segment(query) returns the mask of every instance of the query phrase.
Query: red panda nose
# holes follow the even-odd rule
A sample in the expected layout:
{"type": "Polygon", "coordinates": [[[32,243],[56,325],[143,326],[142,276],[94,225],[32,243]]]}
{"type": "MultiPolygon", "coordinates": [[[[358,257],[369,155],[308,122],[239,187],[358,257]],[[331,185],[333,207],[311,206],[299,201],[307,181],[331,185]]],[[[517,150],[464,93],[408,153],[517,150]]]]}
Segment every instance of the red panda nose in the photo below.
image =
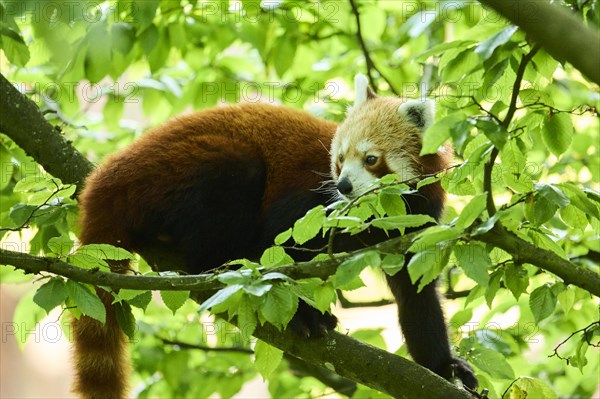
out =
{"type": "Polygon", "coordinates": [[[350,194],[353,190],[353,188],[352,184],[349,179],[345,178],[343,178],[338,182],[337,187],[338,190],[341,194],[346,195],[350,194]]]}

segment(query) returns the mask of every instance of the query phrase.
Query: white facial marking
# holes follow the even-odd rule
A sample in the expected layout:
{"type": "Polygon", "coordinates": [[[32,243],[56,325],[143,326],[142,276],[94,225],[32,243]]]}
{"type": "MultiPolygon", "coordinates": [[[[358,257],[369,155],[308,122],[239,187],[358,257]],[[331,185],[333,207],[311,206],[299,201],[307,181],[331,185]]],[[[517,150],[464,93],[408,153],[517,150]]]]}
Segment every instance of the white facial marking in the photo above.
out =
{"type": "Polygon", "coordinates": [[[373,143],[367,140],[361,140],[356,146],[357,151],[360,153],[365,154],[373,147],[373,143]]]}

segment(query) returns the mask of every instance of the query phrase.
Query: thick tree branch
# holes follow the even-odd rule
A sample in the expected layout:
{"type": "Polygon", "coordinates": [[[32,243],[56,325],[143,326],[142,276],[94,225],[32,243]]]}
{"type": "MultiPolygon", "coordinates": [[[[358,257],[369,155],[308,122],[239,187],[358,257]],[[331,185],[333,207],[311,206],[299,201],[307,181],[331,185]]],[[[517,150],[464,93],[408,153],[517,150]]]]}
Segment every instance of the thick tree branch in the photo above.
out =
{"type": "Polygon", "coordinates": [[[562,258],[553,252],[540,248],[520,238],[503,227],[498,225],[489,231],[481,235],[474,237],[477,240],[487,243],[504,250],[512,255],[513,259],[517,260],[522,263],[528,263],[537,266],[558,276],[567,284],[572,284],[584,289],[593,294],[600,297],[600,275],[590,270],[580,266],[568,260],[562,258]]]}
{"type": "Polygon", "coordinates": [[[472,397],[469,393],[458,388],[437,375],[413,362],[334,331],[330,332],[326,337],[318,339],[299,340],[290,329],[281,332],[271,325],[266,325],[256,329],[253,335],[284,351],[309,363],[314,364],[333,371],[342,376],[388,394],[395,398],[460,398],[467,399],[472,397]]]}
{"type": "Polygon", "coordinates": [[[501,15],[525,31],[537,42],[541,44],[553,57],[562,62],[567,61],[580,71],[596,84],[600,84],[600,32],[584,25],[580,18],[564,8],[546,1],[534,0],[480,0],[480,2],[492,8],[501,15]]]}
{"type": "MultiPolygon", "coordinates": [[[[398,398],[442,397],[447,398],[471,398],[470,394],[462,390],[421,366],[415,363],[336,332],[330,332],[327,337],[321,339],[301,340],[291,331],[280,331],[269,325],[257,327],[253,335],[308,363],[334,371],[341,376],[364,384],[370,387],[398,398]]],[[[223,286],[211,276],[205,275],[196,276],[160,277],[130,276],[82,269],[51,258],[36,257],[26,254],[4,250],[0,250],[0,264],[14,265],[29,272],[38,272],[47,271],[72,278],[77,281],[96,285],[149,290],[161,289],[178,290],[202,290],[192,292],[193,299],[201,303],[223,286]]],[[[309,277],[311,270],[318,276],[324,275],[317,265],[311,269],[308,263],[268,269],[268,272],[287,272],[293,275],[298,273],[299,277],[309,277]]],[[[380,248],[403,247],[405,252],[410,242],[401,237],[382,244],[380,248]]],[[[334,261],[318,262],[327,265],[325,269],[334,272],[330,267],[334,261]]]]}
{"type": "Polygon", "coordinates": [[[8,136],[29,155],[37,161],[50,174],[61,179],[64,184],[77,184],[79,190],[82,186],[85,177],[91,172],[93,165],[73,147],[57,129],[47,122],[36,104],[18,91],[4,76],[0,73],[0,132],[8,136]]]}

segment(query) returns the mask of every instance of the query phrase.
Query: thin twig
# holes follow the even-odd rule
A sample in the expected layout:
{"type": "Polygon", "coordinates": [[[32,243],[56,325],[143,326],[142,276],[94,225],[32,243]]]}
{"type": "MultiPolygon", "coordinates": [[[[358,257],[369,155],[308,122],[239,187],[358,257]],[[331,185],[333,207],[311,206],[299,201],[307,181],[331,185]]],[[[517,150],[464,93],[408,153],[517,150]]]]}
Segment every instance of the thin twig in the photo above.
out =
{"type": "Polygon", "coordinates": [[[169,345],[178,346],[183,349],[190,349],[207,351],[218,352],[235,352],[247,354],[254,354],[254,351],[250,349],[241,347],[212,347],[203,345],[193,344],[179,341],[171,340],[166,338],[160,337],[156,337],[159,339],[165,344],[169,345]]]}
{"type": "MultiPolygon", "coordinates": [[[[519,65],[513,86],[511,99],[506,116],[499,125],[505,130],[507,130],[517,110],[517,106],[518,96],[520,92],[521,85],[527,65],[533,58],[541,48],[541,44],[535,44],[530,52],[523,56],[519,65]]],[[[483,189],[487,194],[486,206],[489,217],[492,217],[496,212],[496,207],[494,201],[492,189],[492,173],[495,162],[500,150],[495,146],[491,152],[488,162],[484,166],[484,170],[483,189]]]]}
{"type": "Polygon", "coordinates": [[[362,32],[362,26],[360,20],[360,13],[357,5],[355,0],[349,0],[356,22],[357,26],[356,36],[366,62],[367,74],[372,90],[377,94],[378,90],[373,77],[373,71],[375,71],[383,78],[390,88],[390,90],[394,95],[398,96],[400,95],[395,89],[391,82],[377,67],[371,57],[368,49],[365,42],[362,32]]]}
{"type": "Polygon", "coordinates": [[[569,358],[565,358],[561,356],[558,352],[559,348],[572,338],[572,337],[581,332],[583,332],[587,343],[591,346],[598,347],[600,346],[600,343],[596,344],[592,344],[589,340],[586,335],[587,331],[596,325],[600,325],[600,320],[594,322],[583,328],[575,331],[571,333],[568,337],[557,345],[554,349],[552,354],[547,357],[553,357],[555,356],[562,360],[566,360],[568,365],[569,361],[569,358]]]}
{"type": "Polygon", "coordinates": [[[70,188],[73,185],[68,185],[61,188],[56,182],[52,181],[56,188],[43,203],[35,207],[27,217],[21,224],[20,226],[12,228],[0,228],[0,232],[5,231],[19,231],[25,228],[29,227],[29,223],[30,223],[34,216],[40,216],[35,214],[42,208],[48,205],[48,204],[57,194],[70,188]]]}

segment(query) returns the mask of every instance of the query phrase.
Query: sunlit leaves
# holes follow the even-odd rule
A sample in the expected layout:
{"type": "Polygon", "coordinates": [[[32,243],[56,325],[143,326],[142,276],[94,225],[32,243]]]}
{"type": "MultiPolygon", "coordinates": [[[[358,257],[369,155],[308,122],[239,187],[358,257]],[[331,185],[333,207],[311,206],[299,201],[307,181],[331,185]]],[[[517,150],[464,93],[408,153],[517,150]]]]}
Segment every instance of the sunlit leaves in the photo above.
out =
{"type": "Polygon", "coordinates": [[[470,359],[476,367],[485,372],[492,377],[496,378],[509,380],[514,379],[515,374],[513,369],[504,356],[496,351],[486,348],[478,348],[471,354],[470,359]]]}
{"type": "Polygon", "coordinates": [[[569,114],[563,113],[557,113],[555,114],[549,114],[546,118],[544,122],[542,131],[543,135],[542,135],[544,142],[548,148],[554,155],[559,156],[567,150],[571,143],[573,135],[573,125],[569,114]]]}
{"type": "Polygon", "coordinates": [[[293,229],[292,236],[298,244],[303,244],[317,235],[322,228],[322,224],[325,219],[325,210],[323,206],[315,207],[302,218],[295,222],[293,229]]]}
{"type": "Polygon", "coordinates": [[[539,379],[530,377],[518,377],[520,378],[511,385],[507,393],[509,399],[542,398],[549,399],[553,399],[557,398],[557,394],[554,391],[547,383],[539,379]]]}
{"type": "Polygon", "coordinates": [[[33,301],[48,313],[53,309],[62,304],[66,299],[68,294],[63,278],[54,277],[52,278],[38,289],[33,297],[33,301]]]}
{"type": "Polygon", "coordinates": [[[161,290],[160,293],[162,299],[165,304],[174,314],[185,302],[189,298],[190,292],[188,291],[173,291],[161,290]]]}
{"type": "Polygon", "coordinates": [[[504,44],[509,41],[518,28],[515,26],[509,26],[494,35],[488,39],[478,44],[475,49],[474,53],[479,55],[482,60],[487,60],[492,54],[496,48],[504,44]]]}
{"type": "Polygon", "coordinates": [[[268,344],[258,339],[254,349],[255,353],[255,363],[256,367],[264,379],[268,379],[274,371],[277,368],[283,357],[283,351],[268,344]]]}
{"type": "Polygon", "coordinates": [[[515,140],[511,140],[506,144],[501,152],[502,164],[502,177],[507,186],[518,192],[527,192],[533,190],[533,183],[531,174],[529,173],[527,160],[525,156],[515,140]]]}
{"type": "Polygon", "coordinates": [[[482,286],[487,287],[489,279],[488,270],[492,263],[487,250],[482,246],[478,244],[471,244],[467,245],[458,245],[453,248],[454,253],[458,260],[460,266],[464,271],[467,276],[482,286]]]}
{"type": "Polygon", "coordinates": [[[289,322],[295,313],[298,306],[298,297],[293,294],[289,288],[281,285],[275,285],[266,295],[265,301],[262,304],[260,309],[261,313],[267,321],[276,326],[286,327],[289,322]]]}
{"type": "Polygon", "coordinates": [[[70,298],[82,313],[99,321],[104,324],[106,318],[106,310],[99,297],[86,286],[71,280],[67,280],[66,286],[69,298],[70,298]]]}
{"type": "Polygon", "coordinates": [[[542,285],[534,290],[530,295],[530,299],[529,302],[531,310],[537,323],[538,323],[552,314],[557,304],[557,297],[549,285],[542,285]]]}
{"type": "Polygon", "coordinates": [[[454,125],[466,119],[466,114],[459,112],[453,113],[437,121],[430,127],[426,131],[423,138],[423,146],[420,155],[436,153],[441,145],[450,138],[449,132],[454,125]]]}

